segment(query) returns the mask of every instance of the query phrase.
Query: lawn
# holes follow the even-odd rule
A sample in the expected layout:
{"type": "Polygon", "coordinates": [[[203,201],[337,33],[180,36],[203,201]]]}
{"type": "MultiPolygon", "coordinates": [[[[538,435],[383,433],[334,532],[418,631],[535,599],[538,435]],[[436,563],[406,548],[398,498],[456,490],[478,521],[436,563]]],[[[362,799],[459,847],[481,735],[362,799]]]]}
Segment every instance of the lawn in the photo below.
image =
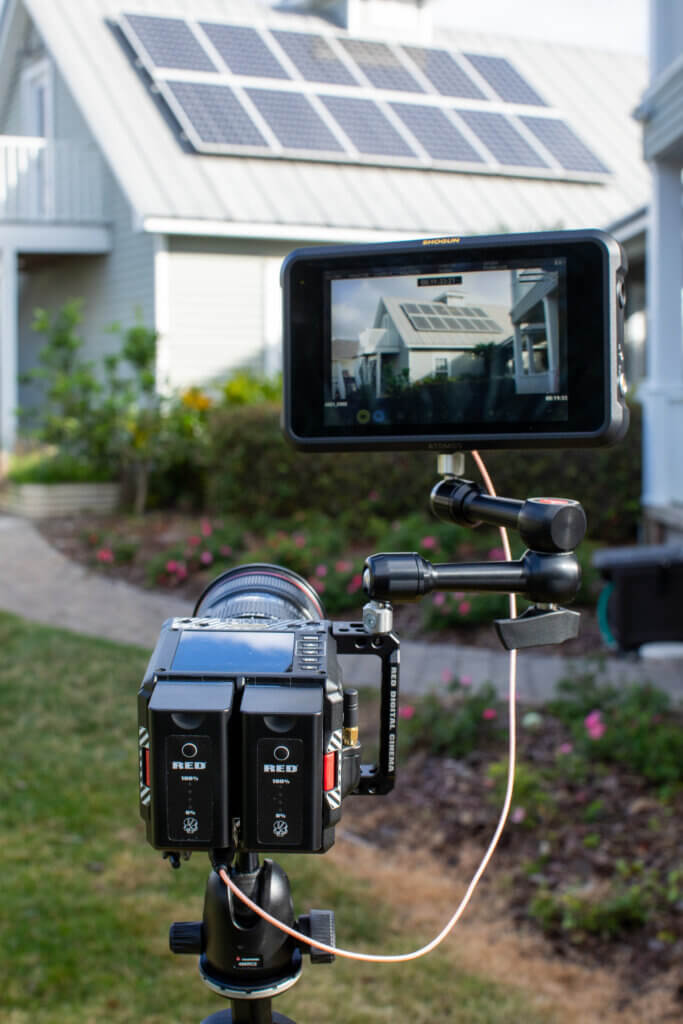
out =
{"type": "MultiPolygon", "coordinates": [[[[169,923],[200,916],[208,861],[200,855],[174,873],[146,843],[137,813],[136,717],[135,698],[148,652],[31,624],[0,613],[0,643],[4,657],[0,677],[0,728],[7,756],[0,784],[0,832],[3,838],[3,912],[0,922],[0,1019],[6,1024],[100,1024],[192,1022],[224,1007],[199,981],[194,957],[174,958],[167,949],[169,923]]],[[[448,946],[420,962],[391,968],[340,962],[324,967],[305,966],[303,980],[274,1006],[302,1024],[451,1021],[455,1024],[540,1024],[548,1020],[532,1008],[532,997],[457,969],[448,946]]],[[[432,936],[408,934],[389,902],[381,903],[367,881],[333,865],[330,858],[302,857],[286,859],[298,913],[314,906],[335,908],[340,943],[369,950],[403,951],[432,936]]]]}

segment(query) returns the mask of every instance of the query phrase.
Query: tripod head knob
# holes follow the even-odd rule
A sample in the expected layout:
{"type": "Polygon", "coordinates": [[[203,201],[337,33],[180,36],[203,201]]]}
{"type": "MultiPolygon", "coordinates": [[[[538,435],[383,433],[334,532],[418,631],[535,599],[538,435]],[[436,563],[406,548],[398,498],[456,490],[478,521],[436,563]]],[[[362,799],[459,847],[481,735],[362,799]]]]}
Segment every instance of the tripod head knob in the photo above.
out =
{"type": "MultiPolygon", "coordinates": [[[[297,922],[300,931],[311,938],[326,945],[334,946],[336,941],[335,918],[333,911],[312,909],[307,915],[301,915],[297,922]]],[[[306,945],[306,951],[310,952],[311,964],[332,963],[335,959],[335,955],[306,945]]]]}
{"type": "Polygon", "coordinates": [[[202,922],[176,922],[171,925],[169,936],[169,945],[172,952],[178,954],[201,954],[203,950],[203,929],[202,922]]]}

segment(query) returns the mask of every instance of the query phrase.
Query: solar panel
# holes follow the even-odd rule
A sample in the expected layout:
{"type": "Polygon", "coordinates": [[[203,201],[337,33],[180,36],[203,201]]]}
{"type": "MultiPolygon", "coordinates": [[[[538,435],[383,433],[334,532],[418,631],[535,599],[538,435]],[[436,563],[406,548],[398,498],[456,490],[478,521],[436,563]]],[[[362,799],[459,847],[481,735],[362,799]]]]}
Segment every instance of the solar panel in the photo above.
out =
{"type": "Polygon", "coordinates": [[[269,148],[267,143],[254,123],[239,102],[233,91],[226,86],[201,83],[170,81],[167,84],[183,111],[191,127],[203,143],[213,144],[269,148]]]}
{"type": "Polygon", "coordinates": [[[257,30],[251,27],[202,22],[201,27],[228,67],[234,74],[285,79],[290,77],[272,53],[257,30]]]}
{"type": "Polygon", "coordinates": [[[546,106],[545,102],[526,81],[506,58],[481,54],[469,54],[464,54],[469,61],[502,99],[506,102],[546,106]]]}
{"type": "Polygon", "coordinates": [[[187,24],[182,19],[132,14],[127,14],[123,17],[155,66],[187,70],[215,72],[217,69],[187,24]]]}
{"type": "Polygon", "coordinates": [[[350,55],[356,62],[375,88],[413,92],[425,92],[420,85],[386,44],[379,42],[374,42],[352,39],[341,39],[342,43],[350,55]]]}
{"type": "Polygon", "coordinates": [[[292,149],[344,152],[341,145],[304,95],[288,91],[251,88],[246,91],[283,146],[292,149]]]}
{"type": "Polygon", "coordinates": [[[319,35],[278,30],[271,30],[271,33],[296,66],[306,80],[341,85],[358,85],[349,70],[337,56],[326,40],[319,35]]]}
{"type": "Polygon", "coordinates": [[[517,131],[505,115],[491,112],[474,110],[458,110],[458,113],[468,125],[477,135],[499,162],[504,165],[510,165],[536,167],[547,167],[546,163],[517,131]]]}
{"type": "Polygon", "coordinates": [[[451,122],[442,110],[418,104],[391,103],[392,107],[431,157],[437,160],[446,160],[477,163],[483,162],[482,158],[461,133],[451,122]]]}
{"type": "Polygon", "coordinates": [[[494,320],[487,318],[483,310],[470,309],[463,307],[450,307],[443,303],[416,304],[406,303],[401,304],[401,308],[411,323],[414,329],[418,331],[451,331],[471,333],[501,333],[501,328],[494,320]],[[472,314],[469,318],[464,317],[466,313],[472,314]],[[479,312],[482,316],[474,316],[475,312],[479,312]]]}
{"type": "Polygon", "coordinates": [[[369,154],[416,158],[415,153],[374,102],[370,100],[336,96],[320,96],[323,102],[359,151],[365,154],[369,154]]]}
{"type": "Polygon", "coordinates": [[[404,50],[442,95],[476,99],[486,99],[481,90],[466,74],[447,51],[441,49],[407,46],[403,46],[404,50]]]}
{"type": "Polygon", "coordinates": [[[604,173],[609,173],[609,170],[589,148],[580,140],[566,123],[557,119],[529,116],[522,116],[520,119],[546,147],[564,168],[569,170],[604,173]]]}

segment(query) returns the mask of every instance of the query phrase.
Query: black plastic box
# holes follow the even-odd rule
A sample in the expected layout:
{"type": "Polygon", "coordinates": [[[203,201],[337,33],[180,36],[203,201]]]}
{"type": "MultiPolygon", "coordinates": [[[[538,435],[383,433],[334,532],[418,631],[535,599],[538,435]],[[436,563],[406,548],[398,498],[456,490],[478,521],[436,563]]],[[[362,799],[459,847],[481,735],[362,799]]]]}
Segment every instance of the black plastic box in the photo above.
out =
{"type": "Polygon", "coordinates": [[[629,651],[651,642],[683,642],[683,544],[667,544],[606,549],[595,554],[592,562],[608,583],[599,600],[598,609],[601,630],[608,641],[622,651],[629,651]]]}

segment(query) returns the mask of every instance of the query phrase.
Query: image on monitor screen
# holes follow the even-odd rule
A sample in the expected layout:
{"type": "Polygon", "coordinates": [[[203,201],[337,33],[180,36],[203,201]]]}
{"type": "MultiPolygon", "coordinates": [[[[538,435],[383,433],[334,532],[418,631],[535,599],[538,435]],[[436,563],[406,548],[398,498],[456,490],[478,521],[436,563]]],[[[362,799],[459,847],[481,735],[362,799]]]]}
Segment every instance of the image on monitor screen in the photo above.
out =
{"type": "Polygon", "coordinates": [[[547,265],[465,270],[427,275],[399,273],[390,276],[336,277],[330,278],[330,353],[325,410],[326,423],[427,424],[439,422],[492,422],[566,418],[566,356],[563,343],[564,316],[563,312],[564,260],[552,260],[547,265]]]}

